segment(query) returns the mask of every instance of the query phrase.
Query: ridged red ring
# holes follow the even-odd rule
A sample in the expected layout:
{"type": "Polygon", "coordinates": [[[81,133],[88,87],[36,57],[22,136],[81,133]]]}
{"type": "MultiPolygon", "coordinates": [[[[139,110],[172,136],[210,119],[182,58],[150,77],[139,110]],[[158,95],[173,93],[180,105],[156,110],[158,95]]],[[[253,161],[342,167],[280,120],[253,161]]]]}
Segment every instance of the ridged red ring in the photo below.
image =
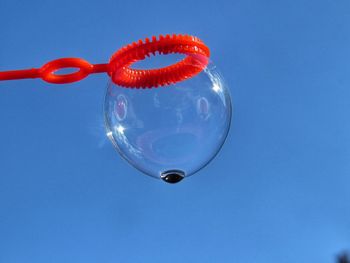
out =
{"type": "Polygon", "coordinates": [[[111,77],[113,82],[120,86],[131,88],[152,88],[176,83],[187,79],[193,77],[201,72],[207,65],[209,60],[210,52],[209,48],[198,38],[190,35],[178,35],[174,34],[165,36],[161,35],[157,39],[154,35],[151,40],[147,37],[144,41],[140,40],[124,47],[117,51],[111,58],[109,64],[109,71],[108,73],[111,77]],[[163,68],[146,70],[131,68],[131,64],[144,59],[152,54],[155,55],[156,53],[163,54],[177,53],[187,55],[184,59],[179,62],[163,68]]]}

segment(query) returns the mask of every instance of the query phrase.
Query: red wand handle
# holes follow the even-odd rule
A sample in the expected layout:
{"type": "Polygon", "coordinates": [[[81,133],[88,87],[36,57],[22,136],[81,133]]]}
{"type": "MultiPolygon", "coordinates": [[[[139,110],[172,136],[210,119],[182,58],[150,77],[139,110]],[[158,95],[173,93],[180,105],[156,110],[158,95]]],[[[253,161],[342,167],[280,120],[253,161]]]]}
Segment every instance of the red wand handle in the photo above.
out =
{"type": "Polygon", "coordinates": [[[62,58],[47,63],[40,68],[27,69],[23,70],[17,70],[0,72],[0,80],[10,80],[21,79],[36,78],[40,78],[47,82],[51,83],[60,84],[70,83],[78,81],[86,77],[90,74],[95,73],[102,73],[108,71],[108,64],[96,64],[94,65],[82,59],[78,58],[62,58]],[[61,75],[62,74],[55,74],[55,72],[59,70],[66,68],[76,68],[79,70],[73,73],[61,75]]]}
{"type": "Polygon", "coordinates": [[[40,78],[39,69],[34,68],[32,69],[20,70],[16,70],[10,71],[0,72],[0,80],[11,80],[21,79],[36,78],[40,78]]]}

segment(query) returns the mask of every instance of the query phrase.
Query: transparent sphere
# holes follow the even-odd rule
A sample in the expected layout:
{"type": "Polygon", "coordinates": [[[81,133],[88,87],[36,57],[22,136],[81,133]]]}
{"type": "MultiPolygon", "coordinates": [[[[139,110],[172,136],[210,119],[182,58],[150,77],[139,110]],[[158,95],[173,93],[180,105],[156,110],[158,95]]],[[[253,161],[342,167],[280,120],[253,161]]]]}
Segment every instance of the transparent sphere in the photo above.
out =
{"type": "Polygon", "coordinates": [[[231,101],[229,92],[221,76],[211,62],[203,71],[194,77],[168,86],[148,89],[125,88],[115,85],[111,80],[108,85],[105,100],[105,117],[107,134],[115,147],[123,157],[133,166],[144,173],[153,177],[160,178],[169,183],[175,183],[195,173],[211,161],[222,147],[229,130],[231,118],[231,101]]]}

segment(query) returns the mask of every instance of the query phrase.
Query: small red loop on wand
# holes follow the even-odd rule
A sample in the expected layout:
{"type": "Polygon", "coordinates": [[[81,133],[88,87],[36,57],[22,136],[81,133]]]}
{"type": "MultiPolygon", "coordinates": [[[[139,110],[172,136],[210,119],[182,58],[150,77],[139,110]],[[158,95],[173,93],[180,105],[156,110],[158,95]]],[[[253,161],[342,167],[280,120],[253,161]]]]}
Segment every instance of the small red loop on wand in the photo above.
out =
{"type": "Polygon", "coordinates": [[[0,80],[12,80],[19,79],[40,78],[49,83],[61,84],[70,83],[82,80],[90,74],[107,72],[114,83],[120,86],[132,88],[150,88],[168,85],[190,78],[198,74],[207,66],[210,54],[209,48],[198,38],[190,35],[178,35],[174,34],[165,36],[153,37],[150,41],[147,37],[144,41],[140,40],[124,47],[119,50],[113,55],[108,64],[91,64],[85,60],[78,58],[61,58],[47,63],[40,68],[8,71],[0,72],[0,80]],[[164,54],[177,53],[187,55],[184,59],[172,65],[163,68],[144,70],[131,68],[131,64],[144,59],[155,53],[164,54]],[[77,72],[61,75],[54,72],[66,68],[76,68],[77,72]]]}

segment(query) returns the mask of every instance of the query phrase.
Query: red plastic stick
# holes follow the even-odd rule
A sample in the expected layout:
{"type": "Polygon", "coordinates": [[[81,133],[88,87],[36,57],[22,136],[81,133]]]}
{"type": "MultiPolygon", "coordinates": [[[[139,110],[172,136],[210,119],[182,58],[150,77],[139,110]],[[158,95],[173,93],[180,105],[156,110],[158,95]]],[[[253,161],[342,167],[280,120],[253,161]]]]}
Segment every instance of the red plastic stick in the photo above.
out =
{"type": "Polygon", "coordinates": [[[149,88],[163,86],[178,82],[192,77],[198,74],[207,66],[210,53],[209,49],[201,40],[196,37],[185,35],[175,35],[169,35],[156,37],[152,37],[152,41],[146,37],[145,41],[140,40],[124,47],[119,50],[113,55],[108,64],[92,64],[80,58],[63,58],[52,61],[38,68],[0,72],[0,80],[9,80],[35,78],[40,78],[49,83],[62,84],[75,82],[85,78],[90,74],[107,72],[110,76],[115,84],[125,87],[134,88],[149,88]],[[144,59],[152,54],[155,55],[156,51],[160,54],[178,53],[187,55],[183,60],[174,64],[163,68],[146,70],[132,69],[131,65],[136,62],[144,59]],[[54,72],[64,68],[75,68],[79,71],[70,74],[60,75],[54,72]]]}

